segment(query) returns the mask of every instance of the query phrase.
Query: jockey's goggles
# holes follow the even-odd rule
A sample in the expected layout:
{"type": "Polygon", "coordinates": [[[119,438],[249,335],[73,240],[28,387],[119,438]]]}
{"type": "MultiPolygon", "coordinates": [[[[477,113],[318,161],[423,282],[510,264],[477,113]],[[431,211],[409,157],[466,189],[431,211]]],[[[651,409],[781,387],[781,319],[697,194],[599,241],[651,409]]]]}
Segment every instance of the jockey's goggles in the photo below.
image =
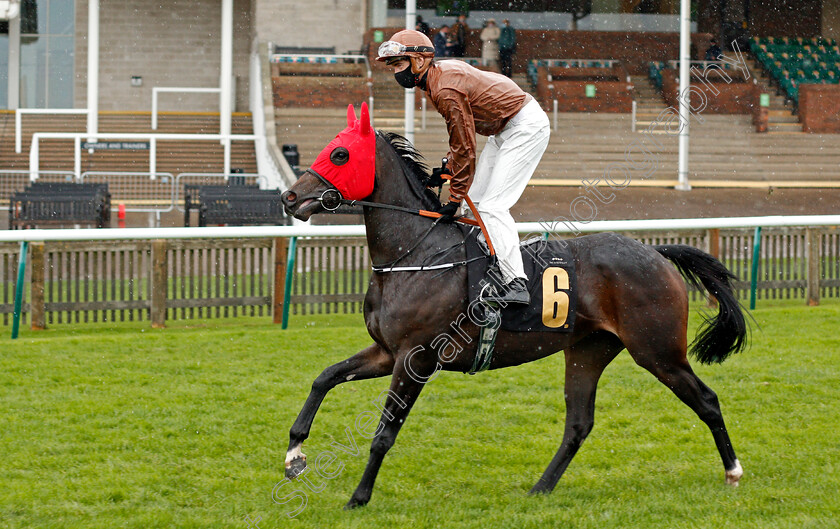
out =
{"type": "Polygon", "coordinates": [[[404,56],[408,53],[434,53],[434,48],[427,46],[407,46],[395,41],[385,41],[380,46],[378,50],[378,58],[385,60],[392,57],[397,57],[404,56]]]}

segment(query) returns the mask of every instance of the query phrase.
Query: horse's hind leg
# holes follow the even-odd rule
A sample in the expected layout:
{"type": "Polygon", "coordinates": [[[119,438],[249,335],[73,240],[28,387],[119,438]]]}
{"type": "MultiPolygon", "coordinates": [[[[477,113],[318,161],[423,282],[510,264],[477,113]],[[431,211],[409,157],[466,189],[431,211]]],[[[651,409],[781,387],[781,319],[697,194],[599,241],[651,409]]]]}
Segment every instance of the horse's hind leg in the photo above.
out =
{"type": "Polygon", "coordinates": [[[685,346],[665,345],[648,349],[646,345],[643,351],[658,351],[653,354],[639,354],[641,349],[628,344],[628,350],[636,362],[654,375],[681,400],[692,409],[711,431],[725,469],[725,483],[737,487],[743,471],[734,451],[724,422],[717,395],[696,376],[686,359],[685,346]],[[663,351],[675,351],[671,354],[662,354],[663,351]]]}
{"type": "Polygon", "coordinates": [[[374,344],[345,360],[326,368],[314,381],[309,395],[303,407],[290,431],[290,442],[285,461],[286,476],[291,479],[300,474],[306,467],[306,456],[302,453],[301,448],[303,441],[308,438],[313,420],[326,394],[333,388],[343,382],[381,377],[392,373],[394,365],[393,356],[383,349],[378,344],[374,344]]]}
{"type": "Polygon", "coordinates": [[[605,334],[595,335],[565,350],[565,387],[566,415],[564,436],[560,447],[540,479],[531,489],[530,493],[546,493],[552,491],[594,425],[594,417],[596,388],[602,372],[624,347],[613,334],[605,334]]]}

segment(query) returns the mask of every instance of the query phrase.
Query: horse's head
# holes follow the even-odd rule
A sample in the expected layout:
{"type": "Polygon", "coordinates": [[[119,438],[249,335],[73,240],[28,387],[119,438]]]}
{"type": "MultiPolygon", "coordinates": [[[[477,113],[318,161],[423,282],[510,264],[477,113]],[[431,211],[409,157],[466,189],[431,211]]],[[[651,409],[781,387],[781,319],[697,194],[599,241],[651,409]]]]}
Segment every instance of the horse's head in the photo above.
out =
{"type": "Polygon", "coordinates": [[[313,214],[323,211],[336,209],[341,203],[342,199],[351,200],[360,200],[366,198],[373,192],[375,172],[375,152],[376,136],[371,124],[367,105],[362,103],[361,118],[357,119],[352,105],[348,106],[347,127],[340,133],[323,149],[309,169],[303,173],[296,183],[281,196],[286,212],[305,222],[313,214]]]}

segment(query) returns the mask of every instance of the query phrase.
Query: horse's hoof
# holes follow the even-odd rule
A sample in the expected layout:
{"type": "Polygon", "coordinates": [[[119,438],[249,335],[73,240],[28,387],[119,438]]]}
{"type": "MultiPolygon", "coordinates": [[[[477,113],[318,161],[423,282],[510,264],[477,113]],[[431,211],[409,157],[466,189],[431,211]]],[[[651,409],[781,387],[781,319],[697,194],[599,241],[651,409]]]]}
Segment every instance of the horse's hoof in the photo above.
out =
{"type": "Polygon", "coordinates": [[[369,500],[365,500],[359,499],[354,496],[348,502],[344,507],[344,510],[352,510],[361,507],[365,506],[369,500]]]}
{"type": "Polygon", "coordinates": [[[553,489],[548,486],[541,478],[532,488],[528,493],[529,497],[530,496],[541,494],[547,494],[551,493],[553,489]]]}
{"type": "Polygon", "coordinates": [[[734,468],[725,472],[725,483],[730,486],[737,487],[742,476],[744,472],[738,460],[736,459],[734,468]]]}
{"type": "Polygon", "coordinates": [[[286,463],[285,470],[285,475],[289,480],[294,479],[303,472],[306,468],[306,456],[301,455],[297,457],[286,463]]]}

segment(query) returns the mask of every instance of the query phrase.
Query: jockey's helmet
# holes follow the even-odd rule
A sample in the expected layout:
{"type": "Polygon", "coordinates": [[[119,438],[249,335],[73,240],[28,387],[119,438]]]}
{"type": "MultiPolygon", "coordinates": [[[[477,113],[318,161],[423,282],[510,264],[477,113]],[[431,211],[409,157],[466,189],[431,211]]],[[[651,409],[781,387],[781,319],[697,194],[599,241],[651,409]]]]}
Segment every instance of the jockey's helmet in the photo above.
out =
{"type": "Polygon", "coordinates": [[[382,61],[391,62],[399,58],[408,57],[434,57],[434,48],[430,39],[419,31],[407,29],[398,32],[393,35],[390,40],[384,42],[379,46],[377,61],[382,61]]]}

